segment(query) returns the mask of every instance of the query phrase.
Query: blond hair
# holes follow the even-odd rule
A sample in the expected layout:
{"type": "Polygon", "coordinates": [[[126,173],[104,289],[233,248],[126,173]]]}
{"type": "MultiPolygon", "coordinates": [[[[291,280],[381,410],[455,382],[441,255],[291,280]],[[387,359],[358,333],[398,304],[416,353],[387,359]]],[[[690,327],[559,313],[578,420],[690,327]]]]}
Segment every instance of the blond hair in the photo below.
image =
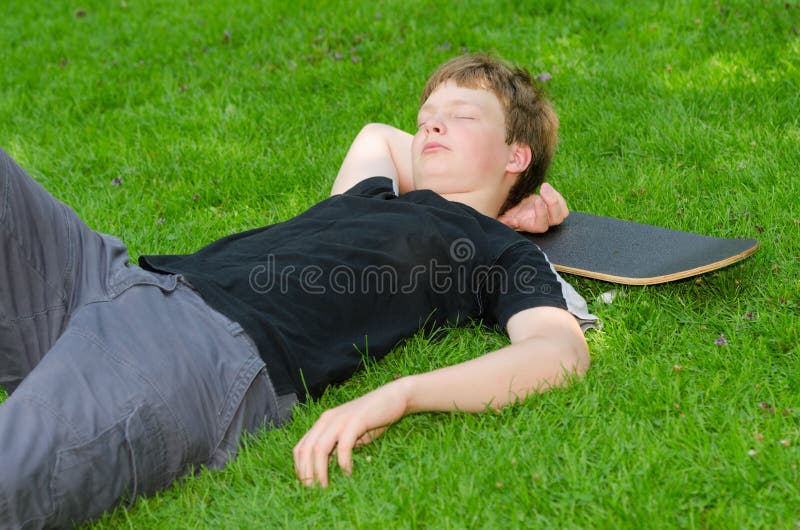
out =
{"type": "Polygon", "coordinates": [[[529,72],[522,68],[509,65],[486,54],[479,53],[460,56],[452,59],[440,66],[428,80],[421,95],[421,104],[425,102],[433,91],[447,81],[453,81],[458,87],[489,90],[495,94],[505,111],[506,144],[520,143],[530,146],[532,155],[530,164],[519,176],[517,181],[512,187],[500,213],[510,208],[535,191],[544,181],[557,144],[557,133],[559,121],[550,101],[546,97],[541,86],[534,84],[529,72]]]}

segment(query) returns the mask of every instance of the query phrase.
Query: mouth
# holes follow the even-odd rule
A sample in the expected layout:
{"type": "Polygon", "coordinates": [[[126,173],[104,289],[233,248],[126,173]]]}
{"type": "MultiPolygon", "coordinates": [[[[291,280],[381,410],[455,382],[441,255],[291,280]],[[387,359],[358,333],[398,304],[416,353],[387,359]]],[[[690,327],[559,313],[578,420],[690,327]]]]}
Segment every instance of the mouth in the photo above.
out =
{"type": "Polygon", "coordinates": [[[429,142],[424,145],[422,152],[423,154],[446,150],[450,150],[448,148],[441,144],[437,142],[429,142]]]}

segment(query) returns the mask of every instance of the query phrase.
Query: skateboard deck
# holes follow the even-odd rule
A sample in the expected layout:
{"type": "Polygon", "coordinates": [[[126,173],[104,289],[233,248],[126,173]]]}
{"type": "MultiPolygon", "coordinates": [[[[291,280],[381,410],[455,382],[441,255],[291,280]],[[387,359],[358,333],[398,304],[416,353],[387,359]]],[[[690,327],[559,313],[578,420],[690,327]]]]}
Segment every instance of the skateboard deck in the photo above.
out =
{"type": "Polygon", "coordinates": [[[757,250],[758,241],[754,239],[726,238],[712,237],[607,217],[572,211],[562,224],[551,228],[544,234],[521,233],[541,248],[557,271],[626,285],[650,285],[678,280],[719,269],[746,258],[757,250]]]}

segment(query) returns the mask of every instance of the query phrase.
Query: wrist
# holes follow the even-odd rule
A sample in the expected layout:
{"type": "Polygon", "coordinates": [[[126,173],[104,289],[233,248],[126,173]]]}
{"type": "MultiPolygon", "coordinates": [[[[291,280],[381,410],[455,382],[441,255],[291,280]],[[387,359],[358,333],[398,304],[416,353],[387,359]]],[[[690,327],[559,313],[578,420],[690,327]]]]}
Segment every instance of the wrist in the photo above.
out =
{"type": "Polygon", "coordinates": [[[414,399],[413,401],[414,376],[404,376],[390,383],[387,386],[391,387],[394,397],[395,402],[401,407],[403,416],[418,411],[413,408],[414,399]]]}

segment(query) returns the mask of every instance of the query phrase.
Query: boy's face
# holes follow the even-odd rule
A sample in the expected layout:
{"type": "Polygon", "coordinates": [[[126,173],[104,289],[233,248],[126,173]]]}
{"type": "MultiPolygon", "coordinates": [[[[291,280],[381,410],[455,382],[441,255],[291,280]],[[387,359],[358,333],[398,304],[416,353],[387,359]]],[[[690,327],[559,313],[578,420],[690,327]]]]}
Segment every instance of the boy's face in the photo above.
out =
{"type": "Polygon", "coordinates": [[[448,81],[437,88],[421,107],[418,116],[418,130],[412,141],[412,158],[413,176],[416,189],[429,189],[443,195],[479,192],[491,192],[499,188],[509,169],[509,161],[514,148],[505,142],[506,132],[504,111],[499,100],[491,91],[459,87],[455,83],[448,81]]]}

